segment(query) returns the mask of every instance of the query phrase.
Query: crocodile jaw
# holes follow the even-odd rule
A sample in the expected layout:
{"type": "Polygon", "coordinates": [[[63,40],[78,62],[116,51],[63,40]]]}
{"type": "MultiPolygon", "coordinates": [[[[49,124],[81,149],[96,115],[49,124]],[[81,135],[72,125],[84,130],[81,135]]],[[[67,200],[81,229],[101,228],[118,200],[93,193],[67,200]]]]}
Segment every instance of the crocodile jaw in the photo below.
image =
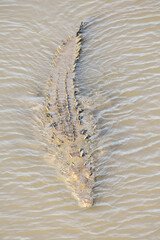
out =
{"type": "Polygon", "coordinates": [[[93,206],[93,200],[91,196],[87,196],[82,198],[83,197],[80,198],[76,193],[72,193],[72,194],[77,201],[78,201],[78,205],[83,208],[87,208],[93,206]]]}

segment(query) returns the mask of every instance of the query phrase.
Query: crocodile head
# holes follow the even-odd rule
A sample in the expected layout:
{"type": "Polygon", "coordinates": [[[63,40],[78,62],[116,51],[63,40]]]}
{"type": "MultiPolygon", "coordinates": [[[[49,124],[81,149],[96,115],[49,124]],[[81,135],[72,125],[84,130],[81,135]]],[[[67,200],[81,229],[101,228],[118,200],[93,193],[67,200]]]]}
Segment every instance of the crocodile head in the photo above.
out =
{"type": "Polygon", "coordinates": [[[94,177],[94,172],[90,164],[78,163],[72,163],[69,167],[69,176],[67,180],[68,186],[71,190],[74,197],[78,202],[78,205],[81,207],[91,207],[93,204],[93,200],[92,193],[93,195],[94,177]]]}

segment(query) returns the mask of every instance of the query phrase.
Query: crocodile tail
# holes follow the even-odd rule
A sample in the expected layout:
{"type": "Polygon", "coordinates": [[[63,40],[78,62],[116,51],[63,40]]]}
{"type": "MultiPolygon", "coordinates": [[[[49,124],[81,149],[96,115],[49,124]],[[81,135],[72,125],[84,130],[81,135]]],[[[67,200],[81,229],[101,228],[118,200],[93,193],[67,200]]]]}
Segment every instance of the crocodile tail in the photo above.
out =
{"type": "Polygon", "coordinates": [[[80,25],[80,26],[76,34],[76,61],[79,57],[79,55],[81,50],[82,36],[83,25],[84,25],[82,21],[80,25]]]}

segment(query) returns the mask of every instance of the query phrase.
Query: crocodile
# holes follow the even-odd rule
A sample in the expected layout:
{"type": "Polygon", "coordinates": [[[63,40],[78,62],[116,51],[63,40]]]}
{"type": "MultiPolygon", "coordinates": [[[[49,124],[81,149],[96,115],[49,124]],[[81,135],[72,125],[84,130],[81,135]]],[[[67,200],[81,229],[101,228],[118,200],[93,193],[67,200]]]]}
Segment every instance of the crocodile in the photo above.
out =
{"type": "Polygon", "coordinates": [[[82,115],[83,110],[77,97],[78,88],[75,82],[76,70],[76,65],[80,55],[82,39],[82,31],[85,23],[81,23],[79,29],[74,36],[69,36],[67,40],[60,45],[57,50],[54,58],[50,76],[48,83],[48,91],[46,99],[46,113],[50,134],[51,140],[57,145],[59,154],[57,156],[61,175],[67,186],[71,191],[73,196],[77,200],[80,207],[90,207],[94,204],[93,197],[93,191],[95,179],[94,170],[95,172],[94,162],[91,156],[86,152],[86,147],[90,137],[88,133],[88,129],[84,128],[84,124],[82,121],[83,116],[82,115]]]}

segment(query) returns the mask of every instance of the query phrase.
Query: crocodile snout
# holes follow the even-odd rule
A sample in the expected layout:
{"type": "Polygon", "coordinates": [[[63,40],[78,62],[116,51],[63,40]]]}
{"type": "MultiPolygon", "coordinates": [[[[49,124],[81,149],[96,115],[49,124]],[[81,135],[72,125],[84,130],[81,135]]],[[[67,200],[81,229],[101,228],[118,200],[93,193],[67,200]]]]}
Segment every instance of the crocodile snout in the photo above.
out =
{"type": "Polygon", "coordinates": [[[78,201],[78,205],[83,208],[87,208],[93,206],[93,198],[90,196],[81,197],[76,194],[77,193],[72,193],[72,194],[77,201],[78,201]]]}

